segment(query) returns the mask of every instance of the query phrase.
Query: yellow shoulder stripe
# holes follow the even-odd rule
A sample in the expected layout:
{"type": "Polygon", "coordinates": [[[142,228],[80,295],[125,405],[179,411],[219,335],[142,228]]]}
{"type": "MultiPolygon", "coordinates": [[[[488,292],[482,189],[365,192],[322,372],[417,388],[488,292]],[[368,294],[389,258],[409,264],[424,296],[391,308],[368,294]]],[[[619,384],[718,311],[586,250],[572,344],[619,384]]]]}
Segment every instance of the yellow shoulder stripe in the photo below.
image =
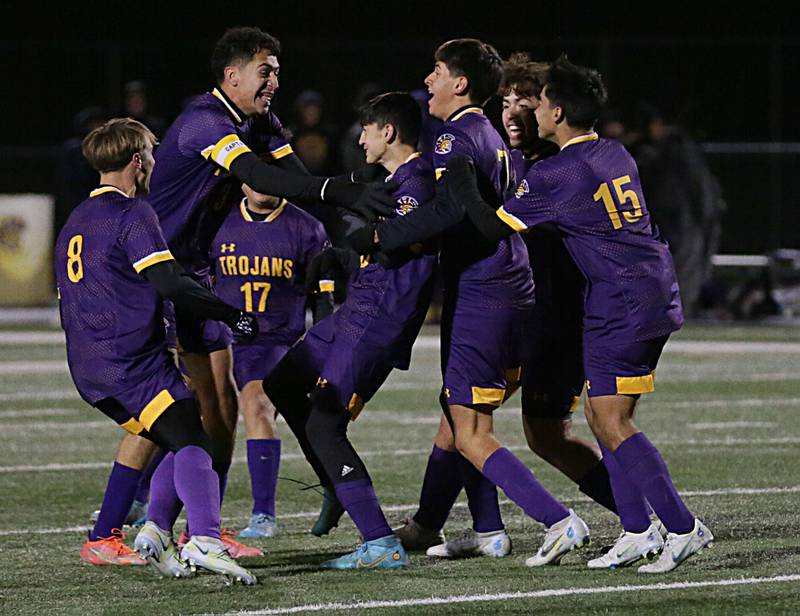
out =
{"type": "Polygon", "coordinates": [[[169,250],[166,250],[153,253],[141,259],[133,264],[133,268],[137,273],[141,273],[146,268],[159,263],[175,259],[169,250]]]}
{"type": "Polygon", "coordinates": [[[509,213],[502,206],[495,211],[498,217],[515,231],[519,232],[522,231],[527,230],[528,227],[521,220],[509,213]]]}

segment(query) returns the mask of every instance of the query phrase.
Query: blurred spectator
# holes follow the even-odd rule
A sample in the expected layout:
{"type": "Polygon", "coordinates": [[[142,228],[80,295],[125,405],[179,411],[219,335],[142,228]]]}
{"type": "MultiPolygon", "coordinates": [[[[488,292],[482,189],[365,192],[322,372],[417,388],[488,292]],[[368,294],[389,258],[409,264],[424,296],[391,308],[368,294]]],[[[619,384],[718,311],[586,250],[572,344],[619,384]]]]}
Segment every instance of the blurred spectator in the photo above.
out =
{"type": "Polygon", "coordinates": [[[690,315],[695,312],[702,288],[711,278],[711,258],[719,248],[721,232],[721,217],[726,209],[719,182],[712,173],[698,144],[681,128],[669,125],[658,111],[649,106],[643,106],[640,139],[631,148],[638,164],[647,205],[663,235],[669,243],[675,263],[684,309],[690,315]]]}
{"type": "Polygon", "coordinates": [[[96,105],[79,111],[73,120],[73,136],[66,140],[62,145],[57,167],[57,182],[58,190],[56,198],[54,218],[55,232],[55,238],[73,209],[81,202],[87,198],[90,191],[97,187],[99,180],[99,175],[89,164],[84,157],[81,150],[82,141],[88,133],[105,122],[109,118],[104,110],[96,105]]]}
{"type": "Polygon", "coordinates": [[[288,128],[294,138],[293,146],[294,150],[310,172],[315,175],[332,175],[338,172],[334,149],[335,139],[335,130],[323,122],[324,100],[320,93],[312,90],[307,90],[300,93],[294,104],[295,118],[295,124],[288,128]]]}
{"type": "Polygon", "coordinates": [[[353,104],[353,110],[356,116],[356,120],[350,125],[343,136],[339,146],[342,169],[345,172],[350,172],[359,168],[365,164],[365,155],[362,146],[358,143],[362,128],[358,117],[358,113],[361,107],[367,102],[382,92],[381,86],[374,82],[368,82],[363,84],[358,88],[353,104]]]}
{"type": "Polygon", "coordinates": [[[123,115],[138,120],[144,124],[160,139],[165,131],[167,124],[165,119],[149,112],[149,105],[145,83],[141,81],[136,80],[127,82],[124,86],[124,106],[123,115]]]}

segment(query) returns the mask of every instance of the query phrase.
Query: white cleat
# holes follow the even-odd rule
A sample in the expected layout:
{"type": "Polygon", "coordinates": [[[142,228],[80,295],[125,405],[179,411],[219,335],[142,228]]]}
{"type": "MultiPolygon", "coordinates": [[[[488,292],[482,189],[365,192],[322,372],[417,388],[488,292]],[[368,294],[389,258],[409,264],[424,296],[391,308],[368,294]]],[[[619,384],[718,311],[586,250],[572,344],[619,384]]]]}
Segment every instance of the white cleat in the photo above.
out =
{"type": "Polygon", "coordinates": [[[617,540],[607,553],[600,557],[588,561],[588,567],[594,569],[608,568],[613,569],[629,566],[643,558],[652,559],[660,552],[665,543],[656,525],[652,524],[647,530],[641,533],[622,532],[617,540]]]}
{"type": "Polygon", "coordinates": [[[147,521],[135,538],[134,548],[141,558],[147,561],[149,565],[155,569],[159,576],[174,577],[190,577],[194,574],[179,556],[171,534],[158,527],[155,523],[147,521]]]}
{"type": "Polygon", "coordinates": [[[400,539],[405,550],[410,551],[424,551],[431,547],[445,543],[445,537],[442,530],[436,530],[425,527],[416,522],[413,517],[409,516],[403,520],[403,525],[393,529],[394,534],[400,539]]]}
{"type": "Polygon", "coordinates": [[[694,528],[690,532],[683,534],[668,533],[660,558],[656,562],[639,567],[638,572],[643,573],[665,573],[674,569],[691,556],[712,545],[714,540],[713,534],[703,523],[695,519],[694,528]]]}
{"type": "Polygon", "coordinates": [[[192,536],[182,549],[181,556],[189,565],[192,571],[200,567],[221,575],[225,577],[227,585],[239,582],[249,586],[257,583],[257,578],[247,570],[239,565],[230,555],[220,539],[211,537],[192,536]]]}
{"type": "Polygon", "coordinates": [[[535,556],[526,559],[525,564],[530,567],[535,567],[549,564],[557,565],[567,552],[585,547],[590,542],[589,530],[585,522],[570,509],[568,517],[556,523],[547,530],[543,544],[535,556]]]}
{"type": "Polygon", "coordinates": [[[427,549],[426,554],[432,557],[451,559],[479,556],[485,556],[497,558],[504,557],[511,553],[512,548],[511,541],[505,530],[501,529],[497,531],[484,532],[468,531],[462,536],[427,549]]]}

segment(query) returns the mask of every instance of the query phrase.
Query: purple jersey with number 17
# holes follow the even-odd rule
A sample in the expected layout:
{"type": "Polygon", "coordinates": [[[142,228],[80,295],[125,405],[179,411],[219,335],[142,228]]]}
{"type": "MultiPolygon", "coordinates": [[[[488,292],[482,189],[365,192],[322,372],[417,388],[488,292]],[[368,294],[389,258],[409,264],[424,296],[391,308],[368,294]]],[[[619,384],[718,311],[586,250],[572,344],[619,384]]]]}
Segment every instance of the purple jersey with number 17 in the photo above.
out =
{"type": "MultiPolygon", "coordinates": [[[[211,245],[211,257],[214,264],[215,280],[214,288],[219,297],[230,304],[255,315],[258,320],[261,340],[267,338],[274,344],[292,345],[305,332],[305,308],[307,296],[304,273],[312,258],[326,247],[327,240],[322,224],[305,212],[285,201],[261,222],[252,217],[245,199],[231,209],[211,245]]],[[[321,290],[332,290],[333,281],[327,281],[330,287],[321,290]]]]}
{"type": "Polygon", "coordinates": [[[594,132],[568,141],[558,154],[532,166],[512,197],[496,212],[501,219],[518,232],[541,223],[554,223],[562,232],[566,246],[588,283],[585,296],[584,343],[602,346],[618,345],[661,337],[679,329],[684,321],[673,262],[667,245],[653,228],[642,192],[636,163],[622,145],[612,140],[600,139],[594,132]]]}

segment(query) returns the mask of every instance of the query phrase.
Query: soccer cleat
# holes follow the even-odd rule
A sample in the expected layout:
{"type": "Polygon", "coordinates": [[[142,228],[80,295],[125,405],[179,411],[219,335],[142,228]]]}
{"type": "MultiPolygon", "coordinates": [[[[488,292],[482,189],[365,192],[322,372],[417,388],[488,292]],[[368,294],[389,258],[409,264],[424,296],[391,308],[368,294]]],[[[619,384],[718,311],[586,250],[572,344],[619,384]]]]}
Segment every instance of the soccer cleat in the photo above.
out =
{"type": "Polygon", "coordinates": [[[588,567],[593,569],[606,568],[612,569],[629,566],[643,558],[650,560],[660,552],[664,545],[664,541],[656,526],[653,524],[642,533],[622,532],[616,542],[603,556],[588,561],[588,567]]]}
{"type": "Polygon", "coordinates": [[[345,511],[332,488],[325,487],[323,494],[323,501],[320,513],[311,530],[311,534],[318,537],[329,534],[332,529],[338,526],[338,523],[345,511]]]}
{"type": "Polygon", "coordinates": [[[663,539],[667,537],[668,532],[666,528],[663,523],[654,512],[651,512],[650,516],[651,523],[659,533],[663,539]]]}
{"type": "Polygon", "coordinates": [[[479,556],[487,556],[497,558],[504,557],[511,553],[512,547],[511,541],[505,530],[485,532],[468,531],[461,536],[438,545],[433,546],[427,549],[426,554],[432,557],[451,559],[479,556]]]}
{"type": "Polygon", "coordinates": [[[229,553],[221,539],[206,537],[192,536],[181,551],[181,558],[188,563],[191,570],[195,571],[197,567],[203,568],[226,577],[226,583],[231,584],[238,581],[246,585],[252,585],[257,583],[257,578],[247,570],[239,565],[229,553]]]}
{"type": "Polygon", "coordinates": [[[239,533],[239,536],[246,538],[262,538],[273,537],[277,530],[277,526],[275,516],[261,513],[254,513],[251,516],[248,526],[239,533]]]}
{"type": "Polygon", "coordinates": [[[246,545],[233,539],[237,534],[236,532],[228,529],[221,530],[221,540],[231,557],[235,559],[254,557],[259,557],[264,555],[263,551],[259,548],[246,545]]]}
{"type": "Polygon", "coordinates": [[[579,549],[588,545],[590,540],[588,528],[584,521],[580,518],[570,509],[570,515],[547,529],[544,541],[537,554],[527,559],[524,563],[531,568],[548,564],[557,565],[564,556],[573,549],[579,549]]]}
{"type": "Polygon", "coordinates": [[[171,534],[160,528],[154,522],[148,521],[138,533],[135,542],[135,548],[141,558],[145,560],[161,577],[190,577],[192,573],[186,563],[181,560],[171,534]]]}
{"type": "Polygon", "coordinates": [[[389,535],[372,541],[368,541],[361,545],[353,552],[322,563],[320,568],[327,569],[393,569],[407,566],[410,562],[399,538],[393,535],[389,535]]]}
{"type": "Polygon", "coordinates": [[[660,558],[653,563],[639,567],[638,572],[643,573],[664,573],[674,569],[691,556],[713,545],[714,537],[710,530],[699,520],[695,519],[694,528],[690,532],[683,534],[668,533],[660,558]]]}
{"type": "Polygon", "coordinates": [[[146,564],[144,560],[133,550],[121,542],[126,536],[118,529],[113,529],[111,536],[93,541],[87,539],[81,550],[81,557],[85,562],[96,565],[137,566],[146,564]]]}
{"type": "Polygon", "coordinates": [[[445,543],[445,537],[442,530],[436,530],[425,527],[416,522],[412,516],[408,516],[403,521],[403,525],[393,529],[394,534],[400,539],[404,548],[408,551],[424,551],[431,547],[445,543]]]}
{"type": "MultiPolygon", "coordinates": [[[[142,526],[146,520],[147,504],[148,503],[134,500],[124,520],[123,524],[137,528],[142,526]]],[[[94,510],[90,516],[90,520],[93,525],[96,523],[100,513],[100,510],[94,510]]]]}

